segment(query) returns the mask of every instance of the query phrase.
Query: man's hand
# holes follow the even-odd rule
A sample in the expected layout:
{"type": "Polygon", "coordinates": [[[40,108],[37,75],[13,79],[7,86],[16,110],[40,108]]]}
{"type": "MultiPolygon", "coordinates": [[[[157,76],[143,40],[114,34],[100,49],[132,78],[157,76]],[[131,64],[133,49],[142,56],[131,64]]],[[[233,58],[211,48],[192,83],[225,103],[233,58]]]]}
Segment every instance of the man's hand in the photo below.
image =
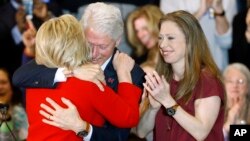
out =
{"type": "Polygon", "coordinates": [[[135,62],[130,56],[125,53],[124,53],[117,51],[116,52],[114,56],[113,63],[112,61],[115,70],[119,72],[121,71],[125,71],[129,72],[133,69],[135,62]]]}
{"type": "Polygon", "coordinates": [[[77,133],[82,130],[86,128],[83,128],[86,126],[86,122],[82,120],[74,104],[71,103],[70,100],[69,100],[65,98],[61,98],[62,102],[67,106],[67,108],[63,108],[50,98],[46,98],[46,101],[52,106],[50,107],[42,103],[40,106],[43,109],[38,112],[45,118],[41,120],[47,124],[60,128],[64,130],[71,130],[77,133]]]}
{"type": "Polygon", "coordinates": [[[130,82],[131,84],[132,80],[131,75],[130,73],[134,66],[135,62],[131,57],[124,53],[121,53],[118,51],[117,50],[114,56],[113,63],[112,61],[115,70],[116,70],[118,76],[119,82],[130,82]]]}
{"type": "Polygon", "coordinates": [[[100,66],[96,64],[85,64],[80,67],[76,69],[74,69],[72,75],[77,78],[83,80],[90,81],[94,83],[98,86],[101,91],[105,91],[104,90],[103,84],[106,84],[104,74],[104,72],[102,71],[100,66]]]}

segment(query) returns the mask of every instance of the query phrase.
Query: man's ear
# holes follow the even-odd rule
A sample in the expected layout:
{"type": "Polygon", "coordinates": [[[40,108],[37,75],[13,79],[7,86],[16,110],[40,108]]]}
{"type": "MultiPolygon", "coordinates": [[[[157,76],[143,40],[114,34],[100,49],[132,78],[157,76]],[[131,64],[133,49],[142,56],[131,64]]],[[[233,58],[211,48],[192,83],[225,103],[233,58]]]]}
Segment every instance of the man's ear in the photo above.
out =
{"type": "Polygon", "coordinates": [[[121,41],[121,37],[119,37],[116,41],[115,46],[118,47],[121,41]]]}

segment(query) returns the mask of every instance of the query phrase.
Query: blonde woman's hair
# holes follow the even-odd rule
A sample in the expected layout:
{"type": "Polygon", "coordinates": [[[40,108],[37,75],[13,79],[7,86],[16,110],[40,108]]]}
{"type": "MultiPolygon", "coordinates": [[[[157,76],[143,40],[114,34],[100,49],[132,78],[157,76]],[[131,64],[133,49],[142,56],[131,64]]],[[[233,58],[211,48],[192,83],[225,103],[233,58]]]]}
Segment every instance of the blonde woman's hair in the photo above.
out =
{"type": "Polygon", "coordinates": [[[148,24],[148,28],[150,33],[157,39],[159,32],[159,27],[158,29],[159,22],[162,16],[163,16],[163,12],[157,6],[149,4],[139,8],[134,11],[130,13],[127,19],[127,37],[129,42],[135,50],[135,55],[139,57],[146,53],[147,49],[144,46],[139,40],[136,34],[135,28],[134,25],[134,21],[139,18],[143,17],[147,20],[148,24]]]}
{"type": "Polygon", "coordinates": [[[67,14],[56,18],[50,19],[43,24],[39,29],[36,36],[36,54],[35,59],[38,64],[42,64],[48,67],[52,68],[65,67],[69,69],[72,69],[90,61],[90,48],[86,46],[86,42],[84,34],[80,24],[74,16],[67,14]]]}
{"type": "Polygon", "coordinates": [[[101,33],[103,33],[107,35],[116,41],[121,38],[122,35],[124,31],[124,25],[120,10],[116,7],[112,5],[103,3],[104,2],[97,2],[95,3],[89,4],[84,12],[84,13],[80,21],[83,26],[84,30],[85,30],[88,28],[92,28],[101,33]]]}

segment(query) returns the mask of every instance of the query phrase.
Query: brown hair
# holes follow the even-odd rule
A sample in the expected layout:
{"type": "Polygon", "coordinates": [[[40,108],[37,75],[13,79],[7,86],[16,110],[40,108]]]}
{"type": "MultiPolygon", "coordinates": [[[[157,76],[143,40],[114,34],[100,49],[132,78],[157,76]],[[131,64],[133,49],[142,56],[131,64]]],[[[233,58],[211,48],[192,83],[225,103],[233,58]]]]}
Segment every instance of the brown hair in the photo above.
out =
{"type": "MultiPolygon", "coordinates": [[[[174,12],[164,15],[159,24],[160,28],[164,22],[169,21],[174,22],[183,33],[185,35],[187,47],[185,57],[185,69],[183,78],[180,82],[175,99],[183,99],[186,103],[192,95],[192,92],[196,85],[200,77],[202,69],[204,69],[220,80],[222,82],[221,76],[220,72],[213,59],[210,52],[209,48],[208,43],[201,27],[197,19],[191,14],[182,10],[174,12]]],[[[166,63],[165,62],[162,56],[161,56],[157,65],[157,70],[160,75],[164,75],[168,82],[173,78],[173,71],[171,65],[166,63]]]]}

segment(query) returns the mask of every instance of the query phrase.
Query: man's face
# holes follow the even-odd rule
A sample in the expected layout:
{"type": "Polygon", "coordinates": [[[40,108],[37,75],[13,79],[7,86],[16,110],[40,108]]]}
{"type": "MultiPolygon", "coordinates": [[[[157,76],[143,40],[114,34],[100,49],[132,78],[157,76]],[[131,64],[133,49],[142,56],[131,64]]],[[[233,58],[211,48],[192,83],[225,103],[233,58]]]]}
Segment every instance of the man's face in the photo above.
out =
{"type": "Polygon", "coordinates": [[[94,64],[98,64],[100,65],[104,64],[105,61],[109,59],[112,55],[115,48],[116,42],[111,38],[105,34],[96,32],[93,28],[87,28],[85,31],[85,35],[88,43],[90,46],[92,50],[92,61],[94,64]]]}

